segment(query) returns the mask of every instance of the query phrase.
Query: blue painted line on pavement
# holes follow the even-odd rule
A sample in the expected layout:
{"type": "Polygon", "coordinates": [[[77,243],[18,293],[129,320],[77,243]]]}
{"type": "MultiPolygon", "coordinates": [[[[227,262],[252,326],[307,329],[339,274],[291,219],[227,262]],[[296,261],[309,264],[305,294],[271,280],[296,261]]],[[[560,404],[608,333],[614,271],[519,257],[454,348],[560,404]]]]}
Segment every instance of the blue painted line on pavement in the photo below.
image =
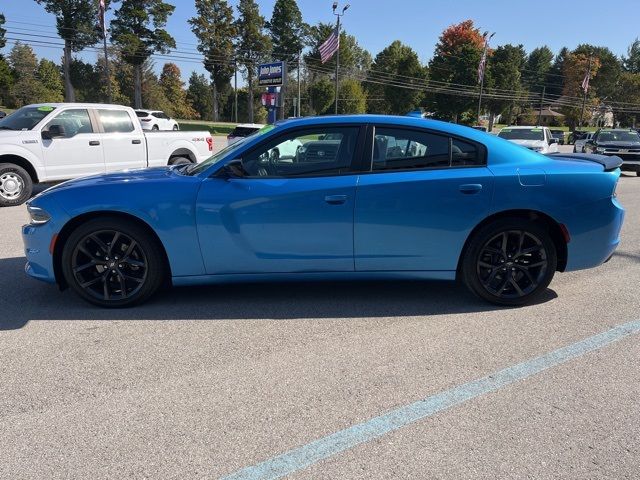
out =
{"type": "Polygon", "coordinates": [[[487,376],[390,411],[384,414],[314,441],[262,462],[223,477],[222,480],[269,480],[278,479],[302,469],[306,468],[324,459],[386,434],[482,395],[493,392],[504,387],[608,345],[631,335],[640,333],[640,320],[627,323],[538,357],[496,372],[487,376]]]}

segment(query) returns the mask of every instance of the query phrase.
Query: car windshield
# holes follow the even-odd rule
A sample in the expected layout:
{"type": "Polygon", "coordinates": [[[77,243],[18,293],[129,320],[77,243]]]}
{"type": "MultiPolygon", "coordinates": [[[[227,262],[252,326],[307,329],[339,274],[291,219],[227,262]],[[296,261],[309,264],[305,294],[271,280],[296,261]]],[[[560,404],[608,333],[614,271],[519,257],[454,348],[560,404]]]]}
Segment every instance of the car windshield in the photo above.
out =
{"type": "Polygon", "coordinates": [[[598,142],[640,142],[640,136],[636,132],[628,131],[603,131],[599,133],[597,138],[598,142]]]}
{"type": "Polygon", "coordinates": [[[509,140],[544,140],[544,136],[542,128],[517,128],[519,129],[504,128],[499,132],[499,137],[509,140]]]}
{"type": "Polygon", "coordinates": [[[55,109],[55,107],[47,106],[41,106],[39,107],[24,107],[0,120],[0,130],[14,130],[18,131],[31,130],[36,126],[55,109]]]}
{"type": "Polygon", "coordinates": [[[202,172],[213,165],[214,165],[224,158],[233,155],[233,152],[240,150],[245,144],[253,140],[257,136],[261,136],[276,128],[275,125],[267,125],[254,133],[234,143],[228,145],[223,149],[201,163],[191,165],[183,172],[190,175],[195,175],[202,172]]]}

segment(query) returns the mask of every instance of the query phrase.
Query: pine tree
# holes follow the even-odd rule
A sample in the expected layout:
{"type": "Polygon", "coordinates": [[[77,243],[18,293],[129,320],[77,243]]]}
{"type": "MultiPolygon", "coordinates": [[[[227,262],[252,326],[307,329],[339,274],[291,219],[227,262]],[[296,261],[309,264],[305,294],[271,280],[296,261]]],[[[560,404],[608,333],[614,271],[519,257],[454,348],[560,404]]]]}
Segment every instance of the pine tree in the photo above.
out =
{"type": "Polygon", "coordinates": [[[197,74],[196,72],[192,72],[189,81],[187,92],[187,98],[191,103],[198,114],[200,119],[207,119],[211,118],[213,108],[212,103],[212,98],[210,94],[210,85],[206,77],[202,74],[197,74]]]}
{"type": "Polygon", "coordinates": [[[142,108],[142,82],[143,64],[150,58],[153,53],[169,53],[170,49],[177,47],[174,38],[164,29],[169,17],[175,10],[174,6],[166,3],[162,0],[123,0],[120,9],[116,11],[111,25],[112,29],[111,37],[113,42],[120,47],[123,60],[134,68],[134,108],[142,108]]]}
{"type": "Polygon", "coordinates": [[[168,63],[164,65],[162,73],[160,77],[159,82],[171,107],[167,114],[180,119],[192,119],[196,118],[197,114],[187,99],[186,91],[184,89],[184,83],[181,78],[181,72],[177,65],[173,63],[168,63]]]}

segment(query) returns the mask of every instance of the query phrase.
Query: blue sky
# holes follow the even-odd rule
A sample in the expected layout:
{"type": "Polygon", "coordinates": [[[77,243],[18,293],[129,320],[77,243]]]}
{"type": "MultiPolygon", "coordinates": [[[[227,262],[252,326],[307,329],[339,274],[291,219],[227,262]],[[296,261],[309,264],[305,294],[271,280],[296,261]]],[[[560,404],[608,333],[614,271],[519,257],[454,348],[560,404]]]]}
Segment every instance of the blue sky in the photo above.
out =
{"type": "MultiPolygon", "coordinates": [[[[610,3],[599,0],[566,0],[560,3],[532,2],[521,0],[399,0],[394,2],[378,0],[350,0],[351,7],[344,19],[344,26],[349,33],[356,36],[359,43],[374,55],[395,40],[400,40],[415,49],[423,62],[429,61],[440,33],[449,25],[471,18],[480,29],[496,32],[492,45],[510,43],[523,44],[528,51],[545,43],[556,53],[563,45],[572,48],[581,43],[588,43],[607,46],[617,55],[625,54],[628,46],[640,33],[638,22],[640,15],[640,2],[636,0],[616,0],[610,3]]],[[[0,10],[7,18],[7,37],[37,38],[28,35],[46,35],[55,37],[55,19],[33,0],[0,0],[0,10]]],[[[177,7],[168,24],[168,29],[177,41],[179,51],[195,51],[189,56],[196,56],[195,47],[196,41],[186,21],[195,14],[194,2],[190,0],[167,0],[177,7]]],[[[297,0],[306,22],[312,23],[333,21],[331,10],[332,0],[297,0]]],[[[37,54],[59,62],[62,54],[61,49],[46,47],[35,47],[37,54]]],[[[176,61],[186,79],[192,70],[203,71],[199,63],[195,61],[176,61]]],[[[258,0],[263,16],[270,18],[275,0],[258,0]]],[[[82,56],[92,62],[96,56],[94,52],[85,52],[82,56]]],[[[165,61],[157,57],[156,63],[159,70],[165,61]]],[[[238,1],[232,0],[234,7],[238,1]]]]}

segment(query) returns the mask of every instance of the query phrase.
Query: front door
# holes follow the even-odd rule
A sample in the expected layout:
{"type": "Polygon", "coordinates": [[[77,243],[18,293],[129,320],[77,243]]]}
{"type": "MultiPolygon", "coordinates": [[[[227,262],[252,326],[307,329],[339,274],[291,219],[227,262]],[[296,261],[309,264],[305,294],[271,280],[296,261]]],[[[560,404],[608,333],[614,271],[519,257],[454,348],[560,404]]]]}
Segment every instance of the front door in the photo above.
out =
{"type": "Polygon", "coordinates": [[[322,272],[350,272],[354,270],[353,253],[353,215],[357,174],[353,167],[360,128],[356,127],[333,127],[327,126],[292,132],[267,141],[246,154],[242,160],[242,174],[235,178],[215,176],[204,181],[197,200],[197,219],[199,236],[207,273],[212,274],[322,272]]]}
{"type": "Polygon", "coordinates": [[[356,271],[455,271],[466,236],[488,214],[494,182],[492,173],[486,168],[484,147],[475,143],[424,131],[399,128],[375,128],[372,172],[361,176],[357,187],[354,231],[355,265],[356,271]]]}
{"type": "Polygon", "coordinates": [[[105,172],[103,149],[100,136],[97,132],[96,126],[92,123],[88,110],[84,109],[68,109],[61,112],[46,124],[42,131],[49,131],[50,127],[54,125],[60,127],[64,135],[60,137],[42,140],[42,150],[48,180],[58,180],[78,177],[105,172]]]}

